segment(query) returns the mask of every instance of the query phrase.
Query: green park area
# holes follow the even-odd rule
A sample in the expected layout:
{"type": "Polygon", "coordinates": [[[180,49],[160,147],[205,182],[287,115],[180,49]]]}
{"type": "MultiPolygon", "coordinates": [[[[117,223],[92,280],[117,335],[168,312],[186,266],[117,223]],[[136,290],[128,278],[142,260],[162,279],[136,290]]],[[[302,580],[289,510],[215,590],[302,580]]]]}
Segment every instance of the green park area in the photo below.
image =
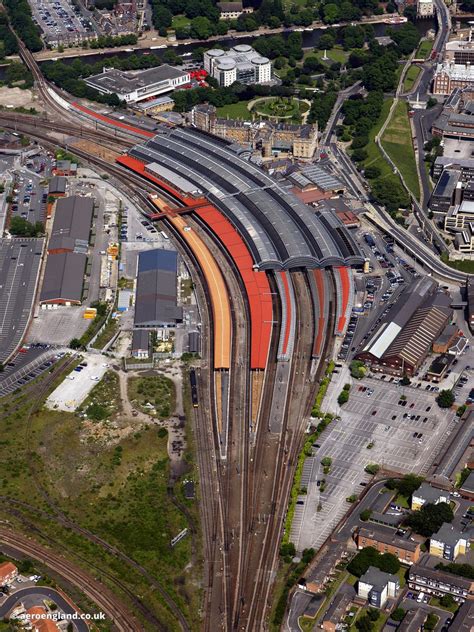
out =
{"type": "Polygon", "coordinates": [[[416,65],[411,65],[408,70],[405,76],[403,86],[403,91],[408,92],[412,89],[421,71],[420,67],[416,65]]]}
{"type": "Polygon", "coordinates": [[[384,100],[379,117],[375,125],[373,126],[368,135],[369,141],[365,148],[368,155],[363,164],[364,169],[370,166],[375,166],[380,170],[382,178],[392,175],[392,171],[389,165],[384,158],[380,150],[375,141],[375,138],[379,133],[387,117],[394,99],[388,98],[384,100]]]}
{"type": "Polygon", "coordinates": [[[275,120],[283,122],[291,122],[300,123],[304,114],[309,111],[309,105],[303,101],[289,97],[275,97],[262,99],[257,101],[252,108],[252,111],[257,117],[266,119],[275,120]]]}
{"type": "Polygon", "coordinates": [[[323,50],[315,50],[312,52],[318,59],[324,63],[331,63],[329,62],[345,64],[348,58],[351,51],[346,51],[340,46],[336,46],[325,51],[323,50]],[[323,59],[326,52],[327,61],[323,59]]]}
{"type": "Polygon", "coordinates": [[[421,42],[419,47],[415,55],[415,58],[420,59],[426,59],[431,52],[431,51],[433,47],[434,41],[430,40],[425,40],[421,42]]]}
{"type": "Polygon", "coordinates": [[[191,23],[190,19],[184,15],[175,15],[177,16],[173,16],[172,23],[172,28],[175,29],[179,29],[179,28],[183,29],[189,27],[191,23]]]}
{"type": "MultiPolygon", "coordinates": [[[[200,576],[199,560],[193,553],[192,536],[187,536],[173,548],[170,540],[189,524],[186,517],[174,503],[169,493],[170,463],[167,451],[167,433],[165,429],[141,423],[135,418],[114,418],[118,386],[117,375],[110,371],[82,406],[101,418],[103,411],[96,406],[105,406],[107,418],[100,421],[84,419],[79,415],[43,408],[47,391],[40,397],[45,380],[58,375],[51,389],[60,382],[61,363],[38,379],[33,392],[20,391],[3,398],[0,403],[0,429],[3,449],[0,460],[0,485],[3,498],[0,519],[20,532],[30,533],[28,525],[34,525],[34,536],[46,542],[100,579],[104,586],[118,592],[116,581],[127,585],[132,594],[138,595],[156,615],[164,629],[177,632],[181,628],[150,578],[162,585],[184,614],[191,629],[199,627],[200,590],[195,578],[200,576]],[[95,540],[89,538],[88,533],[98,536],[139,564],[149,575],[145,576],[137,567],[110,553],[95,540]],[[61,514],[68,517],[67,525],[60,518],[61,514]]],[[[94,612],[93,606],[79,594],[77,604],[85,611],[94,612]]],[[[195,503],[185,501],[193,521],[198,521],[198,511],[195,503]]],[[[119,596],[132,612],[135,606],[122,591],[119,596]]]]}
{"type": "Polygon", "coordinates": [[[384,148],[399,170],[411,192],[419,199],[419,184],[414,149],[413,149],[410,123],[408,117],[407,107],[406,103],[398,100],[389,123],[381,140],[384,148]]]}
{"type": "Polygon", "coordinates": [[[251,112],[248,109],[248,105],[249,101],[240,101],[240,102],[227,105],[217,108],[217,116],[225,118],[236,119],[251,120],[252,118],[251,112]]]}

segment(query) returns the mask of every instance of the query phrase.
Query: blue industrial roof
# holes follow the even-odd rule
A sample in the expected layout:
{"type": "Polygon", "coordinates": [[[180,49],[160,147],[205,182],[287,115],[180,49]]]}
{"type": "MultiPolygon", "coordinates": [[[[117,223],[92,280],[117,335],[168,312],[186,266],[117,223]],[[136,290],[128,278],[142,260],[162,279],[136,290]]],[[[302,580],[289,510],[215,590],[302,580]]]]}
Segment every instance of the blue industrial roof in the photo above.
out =
{"type": "Polygon", "coordinates": [[[161,249],[153,249],[155,250],[144,251],[139,254],[138,267],[138,272],[144,272],[152,270],[160,270],[177,273],[177,253],[176,251],[161,249]]]}

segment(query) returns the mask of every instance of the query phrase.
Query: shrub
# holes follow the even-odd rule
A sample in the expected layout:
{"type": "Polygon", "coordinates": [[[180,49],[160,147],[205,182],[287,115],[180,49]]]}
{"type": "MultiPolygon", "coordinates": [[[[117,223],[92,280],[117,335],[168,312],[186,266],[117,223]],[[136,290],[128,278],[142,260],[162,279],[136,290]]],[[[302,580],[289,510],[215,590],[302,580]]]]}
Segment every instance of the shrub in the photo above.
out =
{"type": "Polygon", "coordinates": [[[370,509],[364,509],[360,514],[360,519],[365,522],[369,520],[372,514],[372,510],[370,509]]]}
{"type": "Polygon", "coordinates": [[[393,610],[390,616],[392,620],[396,621],[397,622],[401,622],[405,616],[406,613],[404,609],[400,607],[398,607],[393,610]]]}

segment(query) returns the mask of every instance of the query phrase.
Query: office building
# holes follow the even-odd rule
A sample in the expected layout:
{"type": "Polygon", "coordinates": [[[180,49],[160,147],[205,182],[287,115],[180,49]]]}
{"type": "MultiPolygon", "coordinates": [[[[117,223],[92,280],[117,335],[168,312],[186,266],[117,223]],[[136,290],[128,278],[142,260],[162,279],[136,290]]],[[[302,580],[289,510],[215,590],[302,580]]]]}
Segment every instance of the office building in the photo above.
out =
{"type": "Polygon", "coordinates": [[[361,598],[367,600],[370,606],[378,608],[383,608],[389,598],[395,598],[400,587],[398,576],[383,572],[377,568],[371,566],[364,575],[361,576],[358,582],[357,595],[361,598]]]}
{"type": "Polygon", "coordinates": [[[438,64],[434,74],[433,91],[433,95],[448,95],[456,88],[474,87],[474,67],[469,64],[457,64],[453,62],[446,62],[438,64]]]}
{"type": "Polygon", "coordinates": [[[442,173],[431,195],[429,203],[429,207],[432,212],[436,214],[446,214],[455,200],[455,194],[460,177],[460,173],[458,170],[450,169],[445,169],[442,173]]]}
{"type": "Polygon", "coordinates": [[[440,528],[437,533],[433,534],[430,539],[430,554],[434,556],[453,561],[460,555],[466,553],[468,542],[465,535],[450,524],[444,523],[440,528]]]}
{"type": "Polygon", "coordinates": [[[134,103],[170,92],[185,85],[190,83],[191,79],[190,73],[168,65],[163,64],[158,67],[140,71],[123,71],[112,68],[105,68],[102,73],[84,79],[86,84],[103,94],[116,94],[122,100],[128,103],[134,103]]]}
{"type": "Polygon", "coordinates": [[[397,534],[396,529],[381,525],[370,525],[370,527],[363,527],[358,530],[356,537],[356,542],[359,549],[368,547],[372,547],[381,553],[390,553],[396,556],[401,563],[410,564],[416,563],[419,559],[421,554],[420,543],[413,540],[408,537],[402,537],[397,534]]]}
{"type": "Polygon", "coordinates": [[[220,49],[210,49],[204,53],[204,68],[211,76],[217,80],[220,86],[224,87],[232,85],[235,82],[246,84],[269,84],[272,80],[272,68],[271,61],[267,58],[260,55],[250,46],[246,44],[240,44],[227,51],[220,49]]]}

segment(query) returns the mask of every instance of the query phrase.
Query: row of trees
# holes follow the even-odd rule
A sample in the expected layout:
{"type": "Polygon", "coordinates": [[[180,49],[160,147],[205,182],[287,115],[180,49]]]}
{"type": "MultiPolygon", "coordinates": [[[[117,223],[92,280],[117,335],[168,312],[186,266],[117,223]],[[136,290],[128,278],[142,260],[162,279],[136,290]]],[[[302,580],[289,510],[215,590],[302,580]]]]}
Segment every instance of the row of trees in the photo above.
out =
{"type": "Polygon", "coordinates": [[[43,49],[43,43],[40,36],[40,32],[38,28],[33,22],[31,9],[27,0],[4,0],[3,4],[5,5],[13,28],[29,50],[33,52],[43,49]]]}
{"type": "Polygon", "coordinates": [[[347,566],[347,570],[353,575],[359,578],[367,572],[368,568],[372,566],[380,569],[381,571],[392,574],[396,574],[400,568],[400,563],[397,557],[390,553],[381,554],[374,547],[367,547],[360,550],[347,566]]]}
{"type": "Polygon", "coordinates": [[[0,58],[2,59],[6,56],[11,55],[18,52],[18,46],[17,41],[9,26],[8,21],[7,15],[4,13],[0,13],[0,58]]]}
{"type": "Polygon", "coordinates": [[[15,216],[11,218],[9,229],[10,233],[13,235],[21,237],[36,237],[44,233],[44,227],[41,222],[31,223],[25,219],[19,216],[15,216]]]}
{"type": "Polygon", "coordinates": [[[123,46],[126,45],[133,45],[137,43],[138,39],[137,35],[133,34],[123,34],[125,35],[111,36],[101,36],[94,40],[87,41],[88,47],[92,49],[99,49],[123,46]]]}

